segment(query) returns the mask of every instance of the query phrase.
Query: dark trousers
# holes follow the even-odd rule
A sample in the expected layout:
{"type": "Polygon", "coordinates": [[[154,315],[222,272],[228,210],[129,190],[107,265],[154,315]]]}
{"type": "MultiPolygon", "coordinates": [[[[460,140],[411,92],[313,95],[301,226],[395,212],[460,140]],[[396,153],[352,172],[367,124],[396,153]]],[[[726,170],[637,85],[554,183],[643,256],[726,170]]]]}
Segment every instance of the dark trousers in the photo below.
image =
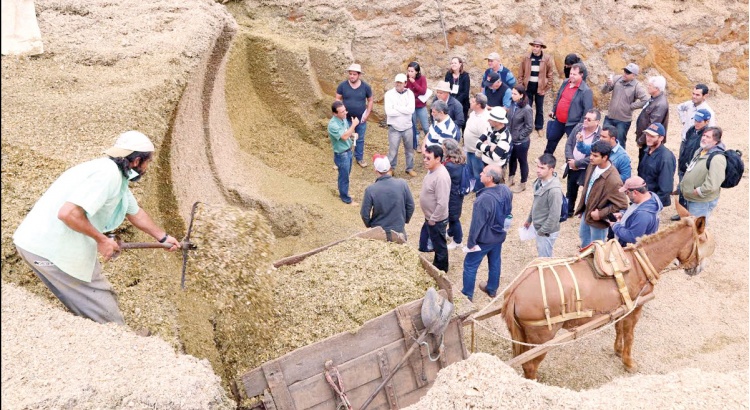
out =
{"type": "Polygon", "coordinates": [[[516,169],[517,165],[520,165],[521,178],[520,182],[524,183],[527,182],[529,172],[528,159],[528,153],[530,145],[530,138],[519,144],[514,144],[511,152],[509,166],[509,176],[514,176],[516,173],[516,169]]]}
{"type": "Polygon", "coordinates": [[[624,148],[626,147],[627,134],[630,128],[632,121],[621,121],[613,119],[609,117],[605,116],[603,126],[607,126],[609,125],[614,126],[617,130],[618,134],[617,139],[620,145],[624,148]]]}
{"type": "Polygon", "coordinates": [[[534,105],[536,105],[536,111],[534,119],[534,126],[535,130],[539,130],[543,129],[544,123],[544,115],[543,111],[544,105],[544,95],[537,94],[537,83],[528,82],[529,86],[526,93],[529,100],[528,105],[533,108],[534,105]]]}
{"type": "Polygon", "coordinates": [[[547,128],[546,132],[547,144],[544,153],[554,154],[555,150],[563,136],[564,135],[569,135],[575,125],[566,126],[565,124],[559,121],[555,120],[551,120],[547,122],[547,128]]]}
{"type": "Polygon", "coordinates": [[[433,225],[429,225],[426,219],[423,225],[420,234],[419,249],[424,250],[428,249],[427,246],[428,237],[432,243],[434,255],[433,265],[440,270],[447,272],[449,265],[447,242],[447,231],[448,219],[437,222],[433,225]]]}
{"type": "Polygon", "coordinates": [[[578,170],[569,170],[567,177],[567,189],[566,196],[568,199],[568,214],[571,215],[574,213],[580,185],[578,184],[579,178],[584,178],[586,170],[584,169],[580,169],[578,170]]]}

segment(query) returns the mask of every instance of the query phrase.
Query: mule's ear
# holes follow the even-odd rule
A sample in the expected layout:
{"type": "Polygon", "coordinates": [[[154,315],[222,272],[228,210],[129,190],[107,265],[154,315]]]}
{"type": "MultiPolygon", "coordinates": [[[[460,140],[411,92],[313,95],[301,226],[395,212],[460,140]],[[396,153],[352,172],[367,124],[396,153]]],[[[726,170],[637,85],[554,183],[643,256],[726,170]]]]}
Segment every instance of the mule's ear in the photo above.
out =
{"type": "Polygon", "coordinates": [[[702,235],[705,230],[706,223],[706,219],[704,216],[700,216],[695,220],[695,224],[697,231],[698,235],[702,235]]]}

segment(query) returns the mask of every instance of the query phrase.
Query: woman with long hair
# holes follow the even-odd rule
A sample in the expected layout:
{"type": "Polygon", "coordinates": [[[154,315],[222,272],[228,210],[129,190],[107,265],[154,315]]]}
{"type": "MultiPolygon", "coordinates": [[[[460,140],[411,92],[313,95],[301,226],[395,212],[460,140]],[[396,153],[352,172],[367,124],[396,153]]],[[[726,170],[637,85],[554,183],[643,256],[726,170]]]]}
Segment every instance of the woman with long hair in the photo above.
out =
{"type": "Polygon", "coordinates": [[[448,245],[448,249],[452,250],[460,247],[463,239],[463,233],[460,220],[463,204],[463,196],[460,191],[461,180],[464,168],[466,165],[466,158],[461,147],[455,139],[447,138],[442,141],[444,156],[444,164],[451,178],[451,184],[448,207],[449,213],[447,235],[453,240],[448,245]]]}
{"type": "Polygon", "coordinates": [[[519,83],[511,89],[511,96],[512,102],[508,114],[512,148],[509,163],[509,181],[508,186],[511,186],[513,192],[521,192],[525,190],[529,172],[528,159],[528,153],[530,145],[530,135],[533,129],[533,110],[529,105],[525,87],[519,83]],[[514,180],[516,169],[520,165],[521,176],[520,183],[516,184],[514,180]]]}
{"type": "Polygon", "coordinates": [[[425,101],[420,100],[419,96],[424,96],[427,91],[427,82],[425,77],[421,75],[421,68],[418,62],[414,61],[408,64],[407,69],[407,79],[406,88],[411,90],[415,97],[415,110],[412,117],[413,129],[413,148],[418,152],[422,152],[418,142],[417,121],[421,125],[423,136],[426,135],[429,129],[429,122],[428,113],[425,101]]]}
{"type": "MultiPolygon", "coordinates": [[[[450,67],[445,76],[444,81],[448,82],[453,90],[457,92],[451,92],[454,96],[461,104],[463,108],[464,118],[468,120],[468,112],[470,108],[470,76],[465,70],[464,66],[465,62],[461,57],[452,57],[450,63],[450,67]]],[[[465,125],[461,127],[462,133],[464,132],[465,125]]]]}

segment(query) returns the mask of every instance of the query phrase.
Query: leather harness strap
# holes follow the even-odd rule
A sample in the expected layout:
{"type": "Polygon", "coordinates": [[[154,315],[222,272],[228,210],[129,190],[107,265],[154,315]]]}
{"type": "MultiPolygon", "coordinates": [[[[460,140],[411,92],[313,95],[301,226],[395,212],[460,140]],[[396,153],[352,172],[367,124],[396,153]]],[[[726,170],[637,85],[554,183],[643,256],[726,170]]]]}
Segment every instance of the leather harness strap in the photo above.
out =
{"type": "Polygon", "coordinates": [[[589,318],[593,316],[593,310],[581,311],[581,305],[582,301],[577,281],[574,273],[570,267],[570,264],[580,259],[578,258],[567,258],[565,259],[555,259],[548,262],[535,265],[538,271],[543,299],[545,319],[532,321],[521,321],[525,324],[535,326],[542,326],[546,325],[550,331],[552,324],[558,323],[580,318],[589,318]],[[551,317],[546,291],[544,276],[544,268],[549,268],[557,282],[561,300],[561,314],[555,317],[551,317]],[[576,312],[566,313],[566,307],[564,289],[555,266],[564,265],[570,274],[575,288],[576,298],[576,312]]]}

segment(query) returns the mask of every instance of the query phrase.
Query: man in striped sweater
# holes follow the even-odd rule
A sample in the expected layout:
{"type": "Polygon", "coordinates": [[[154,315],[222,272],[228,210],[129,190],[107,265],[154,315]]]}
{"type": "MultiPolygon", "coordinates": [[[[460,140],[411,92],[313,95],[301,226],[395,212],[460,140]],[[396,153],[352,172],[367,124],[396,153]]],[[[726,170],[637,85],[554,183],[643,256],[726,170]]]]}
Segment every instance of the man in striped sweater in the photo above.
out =
{"type": "Polygon", "coordinates": [[[431,106],[431,110],[433,122],[426,136],[423,141],[422,149],[428,146],[436,145],[441,146],[444,139],[451,138],[460,141],[459,127],[451,119],[448,113],[449,109],[448,104],[440,100],[435,100],[431,106]]]}

